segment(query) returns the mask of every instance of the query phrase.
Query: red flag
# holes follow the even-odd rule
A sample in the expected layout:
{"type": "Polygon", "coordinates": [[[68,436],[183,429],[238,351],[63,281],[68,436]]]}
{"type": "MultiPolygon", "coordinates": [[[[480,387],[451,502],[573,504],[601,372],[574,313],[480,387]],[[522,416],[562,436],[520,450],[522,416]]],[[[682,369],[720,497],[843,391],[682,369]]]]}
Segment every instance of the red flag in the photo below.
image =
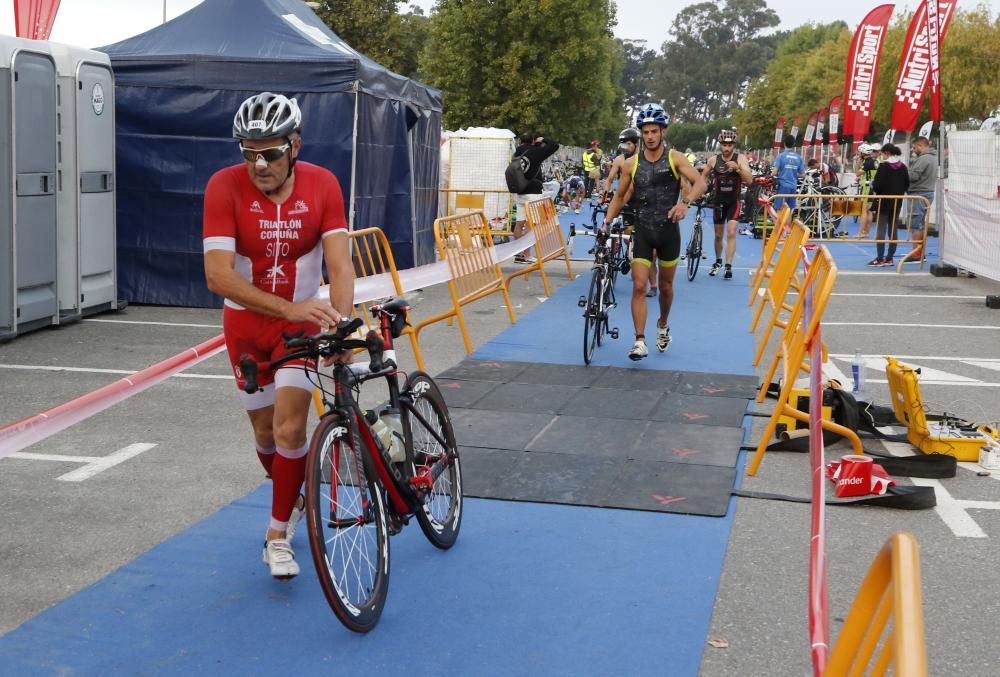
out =
{"type": "Polygon", "coordinates": [[[841,97],[837,96],[832,99],[829,105],[829,137],[832,150],[834,154],[839,154],[838,139],[838,131],[841,97]]]}
{"type": "Polygon", "coordinates": [[[773,145],[774,149],[779,149],[782,144],[783,131],[785,119],[786,118],[782,117],[777,120],[774,141],[773,145]]]}
{"type": "Polygon", "coordinates": [[[16,33],[17,37],[40,40],[48,40],[61,0],[14,0],[14,6],[16,33]]]}
{"type": "Polygon", "coordinates": [[[813,112],[809,117],[803,140],[803,147],[808,147],[812,145],[812,142],[817,120],[817,113],[813,112]]]}
{"type": "Polygon", "coordinates": [[[851,135],[855,141],[862,139],[869,129],[879,61],[888,23],[894,7],[891,3],[875,7],[860,23],[854,35],[848,56],[846,84],[844,99],[844,116],[843,127],[845,135],[851,135]]]}
{"type": "Polygon", "coordinates": [[[827,141],[824,135],[827,115],[827,109],[825,108],[819,112],[815,136],[815,141],[816,151],[814,157],[819,158],[822,154],[822,145],[827,141]]]}
{"type": "Polygon", "coordinates": [[[931,115],[931,121],[941,121],[940,57],[941,26],[939,0],[925,0],[928,10],[927,22],[931,99],[930,103],[931,115]]]}
{"type": "MultiPolygon", "coordinates": [[[[928,34],[928,15],[926,2],[921,2],[911,21],[903,49],[890,127],[898,131],[912,131],[915,127],[926,88],[931,67],[928,34]]],[[[955,0],[937,0],[939,35],[937,42],[938,49],[942,43],[955,6],[955,0]]]]}
{"type": "Polygon", "coordinates": [[[799,115],[794,118],[793,126],[790,133],[797,141],[802,118],[803,116],[799,115]]]}

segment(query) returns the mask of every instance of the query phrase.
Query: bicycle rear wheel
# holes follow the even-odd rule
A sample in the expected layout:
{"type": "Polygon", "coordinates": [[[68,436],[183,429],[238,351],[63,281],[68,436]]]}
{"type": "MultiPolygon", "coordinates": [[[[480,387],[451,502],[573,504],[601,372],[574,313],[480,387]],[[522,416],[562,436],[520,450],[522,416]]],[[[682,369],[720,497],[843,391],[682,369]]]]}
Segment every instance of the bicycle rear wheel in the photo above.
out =
{"type": "Polygon", "coordinates": [[[322,418],[313,434],[307,460],[306,485],[306,510],[311,554],[324,595],[338,619],[350,630],[361,633],[370,631],[378,622],[387,597],[389,578],[389,538],[383,493],[368,460],[364,458],[355,422],[347,422],[340,416],[330,415],[322,418]]]}
{"type": "Polygon", "coordinates": [[[687,276],[689,281],[693,281],[697,273],[701,258],[702,244],[702,230],[700,222],[696,221],[686,252],[687,266],[687,276]]]}
{"type": "Polygon", "coordinates": [[[601,280],[603,276],[600,266],[594,266],[584,316],[585,321],[583,338],[584,342],[584,358],[585,364],[589,365],[598,342],[600,331],[599,307],[601,291],[601,280]]]}
{"type": "Polygon", "coordinates": [[[447,406],[436,383],[425,372],[415,371],[407,378],[405,392],[412,402],[412,409],[403,406],[401,417],[407,456],[412,475],[416,475],[419,468],[442,469],[424,500],[424,505],[415,512],[418,523],[428,540],[438,548],[449,549],[458,537],[462,516],[462,473],[457,445],[447,406]]]}

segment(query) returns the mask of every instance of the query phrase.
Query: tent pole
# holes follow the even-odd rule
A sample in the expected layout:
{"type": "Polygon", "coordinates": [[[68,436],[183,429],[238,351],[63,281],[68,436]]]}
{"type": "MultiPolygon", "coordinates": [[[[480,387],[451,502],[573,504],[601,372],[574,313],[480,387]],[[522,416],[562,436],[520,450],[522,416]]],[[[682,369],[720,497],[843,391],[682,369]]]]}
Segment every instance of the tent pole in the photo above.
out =
{"type": "Polygon", "coordinates": [[[353,85],[353,90],[355,97],[354,115],[352,139],[351,180],[351,185],[348,222],[349,226],[349,230],[354,231],[355,213],[356,181],[357,149],[358,133],[360,81],[355,81],[353,85]]]}

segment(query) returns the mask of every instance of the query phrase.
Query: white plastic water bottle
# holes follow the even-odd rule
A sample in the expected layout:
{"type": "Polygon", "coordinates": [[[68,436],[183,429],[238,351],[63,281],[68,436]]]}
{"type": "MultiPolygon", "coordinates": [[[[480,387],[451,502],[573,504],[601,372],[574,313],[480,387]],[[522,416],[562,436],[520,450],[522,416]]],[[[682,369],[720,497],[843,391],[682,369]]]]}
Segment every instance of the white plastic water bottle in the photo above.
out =
{"type": "Polygon", "coordinates": [[[852,362],[852,371],[853,383],[852,394],[856,400],[863,401],[867,401],[866,367],[862,354],[857,350],[852,362]]]}
{"type": "Polygon", "coordinates": [[[405,448],[399,412],[386,411],[371,424],[372,428],[383,447],[389,451],[390,459],[397,464],[405,460],[405,448]]]}

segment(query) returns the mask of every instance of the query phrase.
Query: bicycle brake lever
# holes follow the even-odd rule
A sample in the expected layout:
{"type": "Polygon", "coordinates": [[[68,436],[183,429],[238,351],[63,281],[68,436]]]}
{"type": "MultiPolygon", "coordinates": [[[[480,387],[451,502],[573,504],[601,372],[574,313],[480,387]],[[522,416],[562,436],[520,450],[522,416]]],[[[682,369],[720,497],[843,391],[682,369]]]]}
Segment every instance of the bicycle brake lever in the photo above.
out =
{"type": "Polygon", "coordinates": [[[254,394],[260,390],[257,383],[258,367],[257,363],[249,355],[244,353],[241,357],[239,364],[240,370],[245,380],[243,390],[249,394],[254,394]]]}
{"type": "Polygon", "coordinates": [[[376,373],[382,371],[385,365],[383,361],[384,347],[384,340],[373,330],[370,329],[365,339],[367,349],[371,358],[369,368],[372,373],[376,373]]]}

